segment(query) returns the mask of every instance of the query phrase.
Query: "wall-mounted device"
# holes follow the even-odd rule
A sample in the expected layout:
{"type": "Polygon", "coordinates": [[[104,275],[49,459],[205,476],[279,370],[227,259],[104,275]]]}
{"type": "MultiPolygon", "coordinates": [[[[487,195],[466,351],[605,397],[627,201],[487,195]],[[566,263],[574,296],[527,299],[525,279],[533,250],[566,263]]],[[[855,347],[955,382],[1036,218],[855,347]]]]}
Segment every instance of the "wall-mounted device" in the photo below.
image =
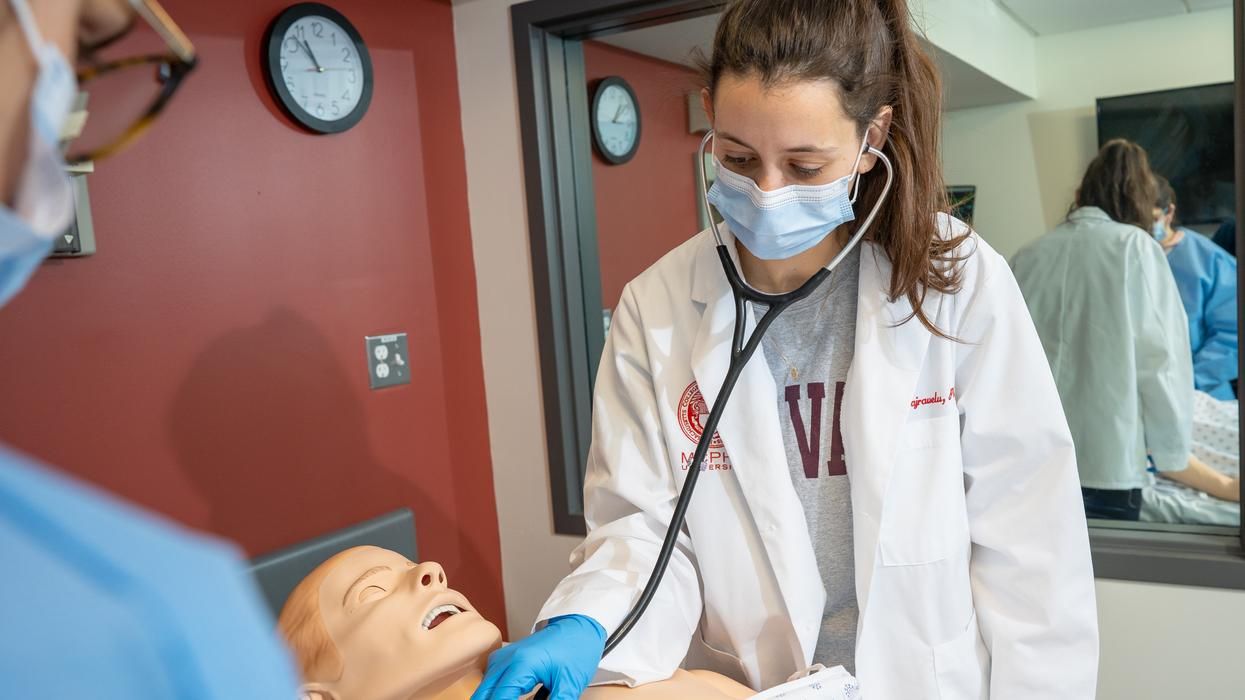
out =
{"type": "Polygon", "coordinates": [[[1128,138],[1145,148],[1152,170],[1168,179],[1177,196],[1179,220],[1185,225],[1204,224],[1212,228],[1235,215],[1235,189],[1234,142],[1239,136],[1234,125],[1234,83],[1227,82],[1214,84],[1097,99],[1097,126],[1099,147],[1114,138],[1128,138]]]}
{"type": "MultiPolygon", "coordinates": [[[[75,210],[74,219],[69,228],[54,239],[54,246],[50,257],[83,257],[95,254],[96,248],[87,182],[87,174],[94,172],[94,164],[90,161],[65,167],[72,181],[75,210]]],[[[80,91],[76,96],[72,111],[63,126],[61,136],[62,144],[68,144],[81,135],[88,116],[87,106],[88,94],[80,91]]]]}

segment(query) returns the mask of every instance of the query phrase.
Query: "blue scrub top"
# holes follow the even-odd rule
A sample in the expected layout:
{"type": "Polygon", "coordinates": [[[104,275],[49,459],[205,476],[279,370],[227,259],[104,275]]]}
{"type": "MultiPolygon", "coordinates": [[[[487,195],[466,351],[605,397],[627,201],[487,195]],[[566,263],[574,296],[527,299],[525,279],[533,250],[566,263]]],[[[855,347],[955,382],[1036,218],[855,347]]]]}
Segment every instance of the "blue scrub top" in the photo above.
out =
{"type": "Polygon", "coordinates": [[[1188,318],[1196,388],[1217,398],[1228,400],[1236,398],[1229,382],[1238,376],[1237,281],[1236,260],[1207,237],[1188,229],[1182,229],[1185,237],[1166,254],[1188,318]]]}
{"type": "Polygon", "coordinates": [[[108,700],[183,699],[294,699],[297,691],[292,664],[236,550],[222,542],[198,535],[127,505],[95,489],[34,464],[28,459],[0,446],[0,698],[88,698],[108,700]]]}

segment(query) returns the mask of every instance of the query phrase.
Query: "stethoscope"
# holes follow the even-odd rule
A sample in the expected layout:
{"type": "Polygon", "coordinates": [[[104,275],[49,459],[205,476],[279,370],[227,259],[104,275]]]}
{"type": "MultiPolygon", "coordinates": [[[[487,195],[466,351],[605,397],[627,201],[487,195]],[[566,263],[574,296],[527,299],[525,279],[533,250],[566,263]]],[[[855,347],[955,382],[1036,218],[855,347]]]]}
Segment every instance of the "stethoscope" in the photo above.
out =
{"type": "MultiPolygon", "coordinates": [[[[754,354],[766,332],[778,316],[791,305],[811,295],[861,240],[874,220],[892,185],[894,173],[890,159],[880,150],[869,145],[867,152],[876,156],[885,165],[887,177],[883,190],[873,208],[844,248],[824,267],[797,289],[783,294],[766,294],[751,287],[742,278],[723,239],[708,198],[708,179],[703,166],[700,175],[700,193],[713,230],[718,255],[735,301],[735,319],[730,361],[722,386],[705,422],[690,465],[702,465],[726,405],[743,370],[754,354]],[[768,307],[750,336],[745,341],[746,309],[747,302],[768,307]]],[[[606,656],[618,646],[646,611],[666,571],[687,511],[701,468],[690,468],[672,515],[662,546],[647,583],[633,607],[617,628],[607,639],[602,656],[606,656]]],[[[706,149],[713,139],[714,133],[711,129],[703,139],[698,150],[700,162],[704,163],[706,149]]],[[[536,698],[548,698],[548,692],[543,688],[536,698]]],[[[857,174],[853,187],[859,187],[859,174],[857,174]]]]}

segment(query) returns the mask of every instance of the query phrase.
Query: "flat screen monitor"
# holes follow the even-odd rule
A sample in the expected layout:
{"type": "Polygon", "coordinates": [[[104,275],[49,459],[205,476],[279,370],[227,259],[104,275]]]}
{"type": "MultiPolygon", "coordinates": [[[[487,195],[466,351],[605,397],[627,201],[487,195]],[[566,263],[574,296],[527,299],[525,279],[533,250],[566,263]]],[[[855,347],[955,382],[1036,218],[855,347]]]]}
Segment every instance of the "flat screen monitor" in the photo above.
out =
{"type": "Polygon", "coordinates": [[[1138,143],[1147,150],[1153,170],[1171,181],[1178,203],[1177,216],[1182,224],[1217,224],[1235,214],[1234,180],[1233,83],[1209,85],[1097,99],[1097,121],[1099,146],[1114,138],[1126,138],[1138,143]]]}

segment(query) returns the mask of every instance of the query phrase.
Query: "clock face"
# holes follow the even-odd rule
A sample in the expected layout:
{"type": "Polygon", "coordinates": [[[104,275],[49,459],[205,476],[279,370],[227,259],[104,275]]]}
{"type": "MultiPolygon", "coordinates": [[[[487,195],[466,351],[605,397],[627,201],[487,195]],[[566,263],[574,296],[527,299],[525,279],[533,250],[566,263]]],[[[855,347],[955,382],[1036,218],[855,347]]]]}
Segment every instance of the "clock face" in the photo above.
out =
{"type": "Polygon", "coordinates": [[[363,71],[358,49],[345,30],[331,19],[309,14],[292,23],[285,32],[281,45],[280,77],[298,105],[306,112],[323,121],[337,121],[349,115],[360,102],[363,91],[363,71]]]}
{"type": "Polygon", "coordinates": [[[266,77],[281,106],[294,120],[311,130],[322,133],[340,132],[350,128],[362,118],[370,103],[373,85],[370,57],[362,38],[348,20],[334,9],[319,3],[299,3],[284,10],[269,27],[266,45],[266,77]]]}
{"type": "Polygon", "coordinates": [[[608,78],[599,87],[594,103],[594,133],[599,149],[607,159],[615,163],[625,162],[631,158],[638,145],[640,130],[640,121],[637,102],[634,95],[622,80],[617,78],[608,78]]]}

